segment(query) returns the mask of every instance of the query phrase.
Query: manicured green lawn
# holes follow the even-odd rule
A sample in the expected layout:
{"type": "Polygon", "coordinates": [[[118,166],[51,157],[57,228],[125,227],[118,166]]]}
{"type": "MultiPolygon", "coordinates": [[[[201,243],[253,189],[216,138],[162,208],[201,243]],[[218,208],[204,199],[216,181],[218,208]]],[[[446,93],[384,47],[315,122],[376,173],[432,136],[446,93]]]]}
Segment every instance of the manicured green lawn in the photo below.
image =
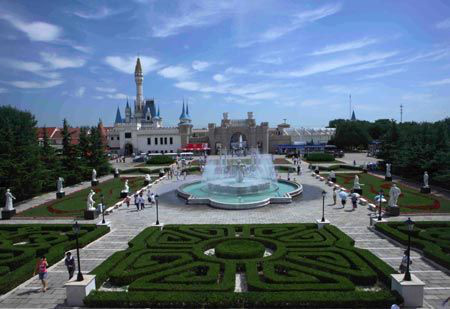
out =
{"type": "Polygon", "coordinates": [[[304,161],[308,163],[315,164],[327,164],[334,163],[341,164],[345,164],[345,162],[337,160],[323,161],[316,161],[301,159],[304,161]]]}
{"type": "MultiPolygon", "coordinates": [[[[83,213],[86,208],[87,197],[91,189],[89,188],[68,195],[61,199],[56,200],[30,209],[18,214],[17,216],[36,217],[83,217],[83,213]]],[[[94,187],[95,194],[94,199],[97,205],[101,200],[101,194],[104,194],[104,201],[108,208],[120,200],[120,193],[123,188],[126,177],[119,178],[100,183],[97,187],[94,187]]],[[[134,192],[144,186],[144,182],[143,178],[134,177],[129,179],[130,192],[134,192]]]]}
{"type": "Polygon", "coordinates": [[[131,241],[127,250],[117,252],[91,272],[96,275],[96,282],[98,289],[105,282],[117,291],[96,290],[84,300],[89,307],[131,307],[248,308],[327,308],[331,307],[388,308],[393,303],[400,303],[394,293],[390,291],[390,275],[396,271],[367,250],[354,247],[354,240],[334,226],[328,225],[319,231],[315,224],[247,224],[241,225],[167,225],[162,229],[155,227],[147,228],[131,241]],[[242,278],[245,288],[236,294],[236,275],[242,278]]]}
{"type": "MultiPolygon", "coordinates": [[[[28,279],[32,277],[38,257],[45,255],[49,266],[61,260],[64,256],[65,252],[76,248],[75,235],[73,231],[72,225],[62,224],[4,224],[0,226],[0,294],[3,294],[17,286],[28,279]]],[[[107,226],[98,226],[93,225],[80,225],[79,246],[83,247],[96,239],[109,232],[110,228],[107,226]]]]}
{"type": "MultiPolygon", "coordinates": [[[[415,222],[413,231],[411,233],[411,245],[416,248],[423,250],[424,255],[434,261],[440,264],[450,270],[450,222],[446,221],[418,221],[420,222],[415,222]]],[[[375,228],[381,232],[405,245],[408,245],[408,234],[409,232],[405,223],[403,222],[390,222],[388,223],[376,224],[375,228]]]]}
{"type": "MultiPolygon", "coordinates": [[[[450,200],[439,197],[429,194],[423,194],[412,188],[397,184],[397,186],[401,189],[402,193],[398,200],[398,204],[402,213],[431,212],[450,212],[450,200]]],[[[368,174],[360,173],[359,176],[361,184],[365,184],[362,186],[363,192],[363,196],[373,200],[380,190],[383,189],[387,201],[389,198],[389,192],[392,182],[388,182],[381,178],[368,174]]],[[[336,174],[338,184],[348,189],[353,189],[354,174],[336,174]]]]}

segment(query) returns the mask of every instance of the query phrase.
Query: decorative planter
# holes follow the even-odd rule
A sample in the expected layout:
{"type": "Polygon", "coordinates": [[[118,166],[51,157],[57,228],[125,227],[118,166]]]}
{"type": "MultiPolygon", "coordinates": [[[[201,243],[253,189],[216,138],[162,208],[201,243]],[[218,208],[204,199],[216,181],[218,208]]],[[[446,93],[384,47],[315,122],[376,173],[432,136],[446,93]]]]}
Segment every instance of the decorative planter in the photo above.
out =
{"type": "Polygon", "coordinates": [[[403,297],[404,301],[403,306],[406,307],[414,307],[414,308],[423,306],[423,302],[424,290],[425,283],[418,279],[415,275],[411,274],[411,281],[403,281],[404,274],[391,274],[391,289],[396,291],[403,297]]]}
{"type": "Polygon", "coordinates": [[[68,306],[80,307],[84,307],[83,299],[93,290],[95,290],[95,275],[83,275],[84,279],[83,281],[79,281],[71,280],[65,284],[66,290],[66,301],[68,306]]]}
{"type": "Polygon", "coordinates": [[[330,221],[326,219],[325,220],[323,223],[321,220],[322,219],[317,219],[316,222],[318,229],[322,229],[325,225],[329,225],[330,223],[330,221]]]}

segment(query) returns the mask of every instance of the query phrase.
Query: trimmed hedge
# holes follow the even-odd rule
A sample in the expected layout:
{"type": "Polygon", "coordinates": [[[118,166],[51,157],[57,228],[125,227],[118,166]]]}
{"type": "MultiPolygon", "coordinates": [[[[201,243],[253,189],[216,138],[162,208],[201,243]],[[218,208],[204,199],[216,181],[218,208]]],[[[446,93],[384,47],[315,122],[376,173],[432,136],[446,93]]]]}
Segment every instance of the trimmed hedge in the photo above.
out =
{"type": "MultiPolygon", "coordinates": [[[[415,223],[413,231],[411,233],[411,245],[414,247],[423,251],[424,256],[430,259],[448,269],[450,269],[450,222],[446,221],[421,221],[415,223]]],[[[396,240],[404,245],[408,245],[408,232],[406,224],[403,222],[389,222],[375,225],[376,230],[396,240]]]]}
{"type": "Polygon", "coordinates": [[[154,156],[147,160],[146,164],[153,165],[169,165],[174,163],[175,161],[174,159],[169,156],[163,155],[157,155],[159,156],[154,156]]]}
{"type": "Polygon", "coordinates": [[[305,160],[311,161],[322,162],[326,162],[335,161],[335,159],[333,155],[328,153],[314,152],[310,153],[305,154],[305,160]]]}
{"type": "MultiPolygon", "coordinates": [[[[50,266],[61,260],[66,252],[76,247],[75,238],[71,225],[51,224],[15,225],[0,225],[0,294],[5,293],[30,278],[34,271],[36,264],[36,259],[40,256],[45,255],[49,265],[50,266]],[[26,244],[18,245],[13,245],[22,242],[27,242],[26,244]]],[[[87,225],[80,225],[79,244],[81,248],[98,238],[109,232],[109,227],[105,226],[87,225]]]]}
{"type": "MultiPolygon", "coordinates": [[[[154,169],[146,168],[131,168],[129,169],[123,170],[119,170],[119,173],[122,174],[156,174],[160,172],[161,168],[152,168],[154,169]]],[[[163,167],[164,171],[166,172],[170,169],[167,167],[163,167]]],[[[111,172],[114,173],[114,171],[111,172]]]]}
{"type": "Polygon", "coordinates": [[[259,224],[255,225],[166,225],[162,231],[157,226],[146,229],[129,242],[129,248],[113,255],[95,269],[97,288],[107,281],[116,286],[128,286],[128,292],[95,291],[84,300],[89,307],[188,307],[193,308],[216,307],[331,307],[387,307],[394,303],[401,303],[401,297],[389,290],[390,274],[396,271],[366,250],[355,248],[353,240],[334,226],[327,226],[319,231],[314,224],[259,224]],[[236,272],[245,273],[248,292],[234,293],[236,272]],[[362,291],[359,286],[368,287],[381,284],[386,287],[376,291],[362,291]],[[272,252],[270,256],[262,257],[266,250],[272,252]],[[211,255],[211,248],[215,248],[215,255],[211,255]]]}

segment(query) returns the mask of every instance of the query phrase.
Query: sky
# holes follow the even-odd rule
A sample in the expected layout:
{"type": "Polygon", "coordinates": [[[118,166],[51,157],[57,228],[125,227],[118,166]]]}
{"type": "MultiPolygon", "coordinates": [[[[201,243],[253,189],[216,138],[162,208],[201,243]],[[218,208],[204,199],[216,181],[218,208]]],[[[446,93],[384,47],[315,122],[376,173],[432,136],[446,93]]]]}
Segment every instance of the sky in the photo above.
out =
{"type": "Polygon", "coordinates": [[[322,127],[335,118],[350,118],[350,99],[357,118],[370,121],[382,118],[400,119],[400,105],[403,105],[403,121],[434,121],[449,117],[450,103],[450,1],[427,0],[343,1],[257,0],[215,1],[198,0],[70,1],[0,0],[0,105],[10,105],[33,112],[40,126],[60,126],[65,117],[72,126],[95,125],[100,118],[105,125],[112,126],[118,106],[123,116],[127,98],[132,106],[136,91],[133,73],[137,55],[141,58],[144,74],[144,97],[156,99],[165,126],[176,126],[183,102],[187,100],[194,127],[206,127],[209,122],[219,123],[223,112],[229,112],[230,118],[244,119],[249,111],[253,111],[257,122],[268,121],[272,127],[286,120],[294,127],[322,127]]]}

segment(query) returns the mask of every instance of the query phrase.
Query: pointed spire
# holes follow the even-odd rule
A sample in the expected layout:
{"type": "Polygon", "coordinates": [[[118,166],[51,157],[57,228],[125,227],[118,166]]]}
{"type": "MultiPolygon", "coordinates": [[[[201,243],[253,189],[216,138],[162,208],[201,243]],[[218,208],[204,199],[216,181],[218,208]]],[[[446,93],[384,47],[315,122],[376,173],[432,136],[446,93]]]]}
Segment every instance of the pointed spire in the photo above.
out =
{"type": "Polygon", "coordinates": [[[136,76],[138,74],[142,74],[142,69],[140,59],[138,56],[135,68],[135,72],[136,76]]]}
{"type": "Polygon", "coordinates": [[[189,112],[188,101],[186,104],[186,115],[189,116],[189,112]]]}
{"type": "Polygon", "coordinates": [[[160,117],[160,107],[158,104],[158,107],[157,116],[160,117]]]}
{"type": "Polygon", "coordinates": [[[127,99],[126,109],[129,109],[130,108],[128,100],[128,96],[127,99]]]}
{"type": "Polygon", "coordinates": [[[120,123],[122,123],[123,122],[120,111],[119,107],[117,107],[116,117],[115,122],[115,124],[120,123]]]}
{"type": "Polygon", "coordinates": [[[184,99],[183,98],[183,103],[182,112],[179,119],[181,120],[186,118],[186,114],[185,107],[184,99]]]}
{"type": "Polygon", "coordinates": [[[351,118],[352,121],[355,121],[356,119],[356,118],[354,110],[353,110],[351,118]]]}

